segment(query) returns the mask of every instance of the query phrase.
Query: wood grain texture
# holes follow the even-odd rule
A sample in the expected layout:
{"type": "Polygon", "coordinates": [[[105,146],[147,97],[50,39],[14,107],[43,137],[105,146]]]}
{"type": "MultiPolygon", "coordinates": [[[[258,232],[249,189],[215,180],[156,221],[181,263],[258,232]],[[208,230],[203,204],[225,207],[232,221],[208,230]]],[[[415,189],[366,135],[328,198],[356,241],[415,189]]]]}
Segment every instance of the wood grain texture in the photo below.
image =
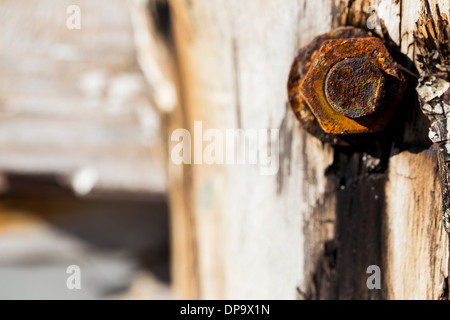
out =
{"type": "Polygon", "coordinates": [[[137,63],[128,3],[122,0],[106,1],[69,1],[45,0],[38,3],[26,1],[1,1],[0,6],[1,34],[0,48],[0,171],[20,173],[69,175],[86,166],[94,167],[98,174],[96,188],[101,190],[138,192],[146,194],[165,192],[166,180],[163,157],[164,151],[160,133],[161,123],[150,98],[144,77],[137,63]],[[79,5],[81,17],[81,29],[69,30],[65,24],[70,15],[65,11],[72,4],[79,5]]]}
{"type": "Polygon", "coordinates": [[[448,237],[442,224],[440,186],[437,168],[436,150],[434,148],[415,154],[405,151],[391,158],[389,172],[389,180],[386,190],[388,195],[386,213],[387,211],[386,235],[387,253],[385,257],[387,264],[386,282],[388,290],[388,297],[395,299],[432,299],[445,298],[445,282],[448,275],[448,237]]]}
{"type": "MultiPolygon", "coordinates": [[[[180,291],[185,297],[251,299],[403,299],[407,298],[430,299],[445,298],[448,293],[444,287],[448,277],[448,236],[442,229],[439,188],[435,152],[427,137],[427,119],[420,113],[414,93],[414,77],[409,76],[409,89],[393,123],[385,132],[366,145],[356,148],[333,148],[308,135],[301,129],[286,105],[286,81],[292,59],[297,49],[306,44],[315,36],[341,24],[364,25],[365,11],[370,4],[366,1],[195,1],[171,0],[180,81],[180,99],[184,126],[192,133],[194,120],[202,121],[203,128],[279,129],[280,146],[279,169],[276,176],[262,176],[252,165],[184,165],[189,175],[178,187],[184,189],[183,205],[172,201],[173,209],[184,211],[185,226],[178,225],[179,231],[189,233],[191,246],[179,257],[175,269],[184,267],[183,259],[193,259],[196,279],[194,287],[186,285],[180,291]],[[382,290],[369,290],[366,285],[368,265],[379,265],[382,273],[382,290]]],[[[420,1],[386,1],[373,2],[386,29],[375,30],[387,42],[395,57],[405,68],[414,69],[414,53],[411,35],[420,1]]]]}

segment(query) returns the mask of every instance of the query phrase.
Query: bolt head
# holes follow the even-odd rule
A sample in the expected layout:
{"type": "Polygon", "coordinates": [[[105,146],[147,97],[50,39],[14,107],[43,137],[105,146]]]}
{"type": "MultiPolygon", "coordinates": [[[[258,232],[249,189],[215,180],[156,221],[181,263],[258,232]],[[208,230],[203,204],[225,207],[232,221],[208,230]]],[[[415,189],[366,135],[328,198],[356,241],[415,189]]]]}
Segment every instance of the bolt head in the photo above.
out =
{"type": "Polygon", "coordinates": [[[349,26],[343,26],[332,30],[330,32],[316,36],[310,43],[298,50],[294,58],[291,66],[287,84],[288,102],[291,110],[303,129],[323,142],[330,143],[334,145],[347,146],[351,144],[358,144],[360,140],[352,137],[354,136],[345,136],[326,133],[321,127],[310,108],[300,94],[299,85],[312,64],[312,58],[325,40],[334,39],[363,38],[369,37],[368,33],[364,30],[349,26]]]}
{"type": "Polygon", "coordinates": [[[381,104],[384,96],[384,90],[385,80],[381,71],[372,63],[364,59],[356,58],[349,58],[336,63],[330,70],[327,75],[325,85],[325,93],[330,106],[337,112],[349,118],[359,118],[374,113],[381,104]]]}
{"type": "Polygon", "coordinates": [[[392,117],[402,97],[406,87],[406,81],[401,73],[397,68],[395,62],[380,39],[373,37],[366,38],[336,39],[325,40],[312,58],[310,66],[304,77],[299,81],[299,93],[306,103],[318,121],[322,129],[327,133],[339,135],[377,132],[384,129],[392,117]],[[364,68],[358,72],[358,66],[364,68]]]}

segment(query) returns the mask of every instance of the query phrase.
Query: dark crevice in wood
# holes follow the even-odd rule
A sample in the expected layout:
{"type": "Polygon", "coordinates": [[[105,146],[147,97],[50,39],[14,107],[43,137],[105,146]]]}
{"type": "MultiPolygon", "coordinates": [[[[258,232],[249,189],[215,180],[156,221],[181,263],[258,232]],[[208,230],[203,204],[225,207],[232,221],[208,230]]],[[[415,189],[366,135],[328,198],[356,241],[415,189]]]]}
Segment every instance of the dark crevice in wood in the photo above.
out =
{"type": "Polygon", "coordinates": [[[366,282],[368,276],[366,272],[368,266],[376,265],[385,270],[384,266],[383,255],[385,251],[383,232],[384,228],[382,218],[385,212],[385,185],[387,178],[385,174],[380,173],[374,174],[370,172],[370,167],[364,159],[367,156],[363,153],[335,150],[337,156],[335,165],[337,169],[334,174],[329,176],[329,183],[335,186],[339,186],[339,191],[337,192],[335,236],[339,253],[336,265],[336,275],[334,293],[334,298],[341,299],[382,299],[385,295],[383,290],[368,290],[366,282]],[[347,183],[343,186],[339,184],[343,179],[347,183]]]}
{"type": "Polygon", "coordinates": [[[449,300],[449,277],[446,277],[444,280],[442,289],[442,293],[440,295],[438,299],[441,300],[449,300]]]}
{"type": "Polygon", "coordinates": [[[350,19],[350,14],[352,11],[351,9],[355,0],[348,0],[347,12],[347,16],[346,25],[349,25],[350,19]]]}
{"type": "Polygon", "coordinates": [[[172,43],[172,38],[173,34],[172,29],[172,21],[171,12],[169,4],[167,0],[150,0],[147,4],[148,11],[151,17],[151,21],[153,22],[156,29],[160,35],[162,39],[172,43]]]}
{"type": "MultiPolygon", "coordinates": [[[[336,148],[333,163],[327,171],[328,183],[330,188],[336,190],[336,205],[335,238],[324,243],[323,250],[316,263],[307,296],[312,299],[382,299],[386,297],[386,287],[382,282],[382,290],[368,290],[366,282],[370,274],[365,273],[370,265],[376,265],[380,267],[381,271],[386,270],[384,258],[386,250],[384,232],[385,228],[383,219],[385,211],[385,185],[387,178],[386,173],[372,173],[368,160],[369,154],[342,148],[336,148]]],[[[382,149],[377,151],[383,153],[382,149]]]]}
{"type": "Polygon", "coordinates": [[[367,30],[367,25],[366,27],[367,18],[371,15],[365,11],[370,5],[370,1],[358,1],[350,0],[348,3],[348,7],[346,11],[347,12],[345,21],[345,25],[357,27],[362,29],[367,30]],[[359,8],[355,7],[359,4],[359,8]]]}

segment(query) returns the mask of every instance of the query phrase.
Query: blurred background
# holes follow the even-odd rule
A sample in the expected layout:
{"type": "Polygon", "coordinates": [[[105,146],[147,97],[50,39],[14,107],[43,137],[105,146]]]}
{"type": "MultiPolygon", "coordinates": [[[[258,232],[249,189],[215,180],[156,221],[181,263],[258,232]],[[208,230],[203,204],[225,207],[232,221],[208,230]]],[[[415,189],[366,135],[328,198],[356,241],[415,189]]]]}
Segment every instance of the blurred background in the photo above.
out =
{"type": "Polygon", "coordinates": [[[153,106],[148,84],[137,60],[136,48],[140,41],[134,32],[129,0],[70,1],[60,0],[1,0],[0,5],[0,299],[80,299],[170,299],[169,235],[163,138],[159,113],[153,106]],[[79,265],[81,272],[81,290],[67,290],[66,281],[70,275],[66,272],[69,265],[79,265]],[[67,11],[72,4],[81,7],[81,28],[76,28],[76,11],[67,11]]]}

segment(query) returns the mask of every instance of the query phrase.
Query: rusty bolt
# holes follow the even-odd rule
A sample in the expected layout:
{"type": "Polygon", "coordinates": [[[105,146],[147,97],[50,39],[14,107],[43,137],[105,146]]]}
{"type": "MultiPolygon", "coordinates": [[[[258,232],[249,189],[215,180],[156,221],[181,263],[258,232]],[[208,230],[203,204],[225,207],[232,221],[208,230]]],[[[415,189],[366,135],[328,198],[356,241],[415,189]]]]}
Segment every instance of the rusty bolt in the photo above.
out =
{"type": "Polygon", "coordinates": [[[380,39],[373,37],[368,37],[363,30],[347,27],[318,37],[310,44],[300,50],[292,66],[288,84],[289,104],[302,125],[310,132],[324,140],[338,144],[342,143],[341,135],[378,132],[384,129],[392,117],[402,97],[406,87],[406,82],[403,76],[396,66],[395,62],[380,39]]]}
{"type": "Polygon", "coordinates": [[[381,104],[384,96],[384,88],[385,82],[383,74],[374,64],[364,59],[358,58],[349,58],[336,63],[330,70],[326,78],[325,87],[325,91],[328,102],[333,109],[343,115],[349,118],[359,118],[374,113],[381,104]]]}

